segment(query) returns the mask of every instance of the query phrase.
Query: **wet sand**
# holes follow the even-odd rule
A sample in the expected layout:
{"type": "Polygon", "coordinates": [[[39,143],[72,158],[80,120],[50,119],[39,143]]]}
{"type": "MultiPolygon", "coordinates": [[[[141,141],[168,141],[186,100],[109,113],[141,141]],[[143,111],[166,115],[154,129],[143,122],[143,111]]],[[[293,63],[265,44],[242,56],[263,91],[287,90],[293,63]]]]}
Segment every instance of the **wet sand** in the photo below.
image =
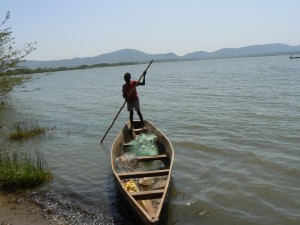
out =
{"type": "Polygon", "coordinates": [[[46,214],[42,208],[34,203],[27,200],[22,197],[15,194],[6,194],[0,192],[0,225],[36,225],[52,225],[63,224],[58,221],[53,216],[46,218],[46,214]]]}

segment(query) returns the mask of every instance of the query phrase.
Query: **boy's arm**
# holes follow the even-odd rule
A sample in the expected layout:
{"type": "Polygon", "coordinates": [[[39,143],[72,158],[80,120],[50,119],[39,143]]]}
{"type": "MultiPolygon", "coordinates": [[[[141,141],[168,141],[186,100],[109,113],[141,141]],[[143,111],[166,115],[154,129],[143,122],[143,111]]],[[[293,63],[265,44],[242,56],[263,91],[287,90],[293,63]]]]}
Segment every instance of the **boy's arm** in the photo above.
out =
{"type": "Polygon", "coordinates": [[[143,74],[143,81],[138,83],[138,85],[145,85],[145,79],[146,71],[144,71],[143,74]]]}

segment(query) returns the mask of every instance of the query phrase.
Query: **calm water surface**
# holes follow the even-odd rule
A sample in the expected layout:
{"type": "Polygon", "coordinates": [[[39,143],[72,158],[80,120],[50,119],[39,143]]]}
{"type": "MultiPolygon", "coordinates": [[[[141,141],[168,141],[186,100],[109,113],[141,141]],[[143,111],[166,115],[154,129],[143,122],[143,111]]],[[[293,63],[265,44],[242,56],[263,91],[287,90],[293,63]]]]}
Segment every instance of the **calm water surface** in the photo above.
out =
{"type": "MultiPolygon", "coordinates": [[[[170,197],[162,224],[190,225],[279,224],[300,224],[300,60],[291,60],[286,56],[270,57],[209,60],[186,62],[162,63],[153,63],[149,69],[146,79],[146,86],[138,88],[144,117],[159,127],[170,139],[175,150],[175,160],[170,197]]],[[[74,224],[134,224],[131,217],[117,195],[110,167],[110,148],[115,137],[128,118],[128,112],[124,109],[108,134],[103,145],[99,143],[123,103],[121,88],[123,82],[123,74],[128,71],[132,73],[132,77],[138,79],[147,65],[117,67],[58,72],[47,75],[42,75],[18,89],[0,106],[1,142],[19,151],[42,152],[54,176],[53,181],[33,191],[29,196],[59,218],[74,224]],[[44,136],[30,140],[10,143],[8,133],[16,122],[35,118],[41,125],[56,128],[44,136]]]]}

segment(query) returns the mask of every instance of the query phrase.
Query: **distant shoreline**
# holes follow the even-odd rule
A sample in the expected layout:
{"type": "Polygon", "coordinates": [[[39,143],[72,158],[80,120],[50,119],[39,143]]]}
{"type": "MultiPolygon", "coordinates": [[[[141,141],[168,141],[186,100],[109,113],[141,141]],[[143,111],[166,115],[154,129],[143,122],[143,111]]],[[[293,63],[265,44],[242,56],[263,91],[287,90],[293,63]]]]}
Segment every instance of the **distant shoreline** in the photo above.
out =
{"type": "MultiPolygon", "coordinates": [[[[45,67],[31,68],[23,67],[13,70],[9,70],[5,72],[1,74],[5,76],[16,75],[34,74],[39,73],[48,73],[61,71],[76,70],[89,69],[94,68],[111,67],[120,66],[135,65],[147,63],[148,62],[121,62],[119,63],[104,63],[89,65],[82,65],[74,67],[66,67],[64,66],[51,68],[53,67],[45,67]]],[[[223,59],[236,58],[240,58],[261,57],[267,57],[278,56],[291,55],[286,53],[285,53],[283,54],[274,54],[250,55],[246,56],[226,57],[215,57],[211,58],[195,59],[189,59],[160,60],[156,60],[156,63],[175,62],[187,61],[206,60],[223,59]]]]}
{"type": "Polygon", "coordinates": [[[75,67],[67,67],[47,68],[37,68],[33,69],[29,68],[20,68],[13,70],[9,70],[3,73],[4,76],[17,75],[29,74],[44,73],[48,73],[60,71],[73,70],[87,69],[105,67],[123,66],[130,65],[134,65],[139,63],[128,62],[124,62],[126,63],[116,63],[110,64],[106,63],[90,65],[83,65],[75,67]]]}

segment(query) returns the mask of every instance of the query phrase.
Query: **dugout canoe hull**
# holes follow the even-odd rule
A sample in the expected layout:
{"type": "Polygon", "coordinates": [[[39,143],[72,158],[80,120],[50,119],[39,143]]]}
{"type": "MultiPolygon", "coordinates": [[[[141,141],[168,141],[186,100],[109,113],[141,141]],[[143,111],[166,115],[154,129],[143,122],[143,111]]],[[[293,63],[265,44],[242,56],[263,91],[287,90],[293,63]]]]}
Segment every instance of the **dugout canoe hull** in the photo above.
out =
{"type": "MultiPolygon", "coordinates": [[[[120,193],[122,197],[130,207],[132,212],[145,224],[158,224],[164,207],[169,189],[174,158],[174,150],[171,143],[165,135],[156,127],[145,119],[144,124],[145,129],[140,129],[141,125],[140,121],[134,121],[134,128],[132,132],[130,129],[130,122],[128,121],[123,128],[114,141],[111,150],[111,163],[113,175],[120,193]],[[120,165],[122,157],[128,151],[129,143],[143,133],[148,134],[155,134],[157,138],[155,143],[159,150],[157,155],[151,156],[143,156],[135,157],[134,160],[129,162],[130,164],[134,162],[135,170],[128,169],[128,171],[120,170],[120,165]],[[160,165],[159,168],[148,170],[144,169],[146,163],[148,165],[156,164],[160,165]]],[[[131,168],[127,161],[124,166],[131,168]]]]}

